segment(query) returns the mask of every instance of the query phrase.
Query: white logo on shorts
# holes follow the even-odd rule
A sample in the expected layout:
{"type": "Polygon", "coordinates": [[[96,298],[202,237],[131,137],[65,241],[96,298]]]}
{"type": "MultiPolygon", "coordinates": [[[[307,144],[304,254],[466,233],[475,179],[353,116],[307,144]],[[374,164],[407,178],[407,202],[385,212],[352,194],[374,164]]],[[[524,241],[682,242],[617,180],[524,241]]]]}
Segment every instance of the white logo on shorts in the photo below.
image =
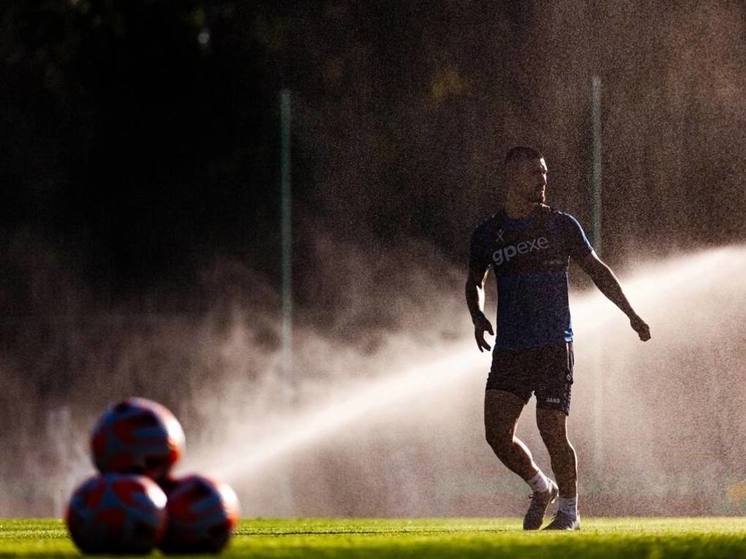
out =
{"type": "Polygon", "coordinates": [[[560,404],[560,399],[558,398],[548,398],[545,401],[548,403],[560,404]]]}

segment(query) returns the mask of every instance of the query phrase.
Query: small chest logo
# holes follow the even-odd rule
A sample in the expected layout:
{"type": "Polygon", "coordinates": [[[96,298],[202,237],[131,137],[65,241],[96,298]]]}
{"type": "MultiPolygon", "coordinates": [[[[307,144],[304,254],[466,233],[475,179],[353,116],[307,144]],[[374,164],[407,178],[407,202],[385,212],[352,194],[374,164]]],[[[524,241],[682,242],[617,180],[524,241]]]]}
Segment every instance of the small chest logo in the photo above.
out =
{"type": "Polygon", "coordinates": [[[494,265],[499,266],[510,261],[514,256],[545,250],[549,247],[549,243],[546,237],[542,236],[535,239],[520,242],[500,248],[493,252],[492,257],[494,265]]]}

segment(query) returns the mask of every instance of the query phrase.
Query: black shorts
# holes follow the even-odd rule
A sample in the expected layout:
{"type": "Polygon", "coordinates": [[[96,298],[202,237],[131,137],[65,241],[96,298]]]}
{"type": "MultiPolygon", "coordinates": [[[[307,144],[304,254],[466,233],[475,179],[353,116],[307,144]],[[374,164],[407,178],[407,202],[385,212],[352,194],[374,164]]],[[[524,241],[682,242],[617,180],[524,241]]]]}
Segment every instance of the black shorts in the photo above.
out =
{"type": "Polygon", "coordinates": [[[537,399],[537,408],[562,410],[565,414],[569,414],[574,361],[572,342],[541,346],[543,347],[516,350],[495,348],[490,372],[488,378],[486,388],[506,391],[515,395],[527,403],[534,392],[537,399]]]}

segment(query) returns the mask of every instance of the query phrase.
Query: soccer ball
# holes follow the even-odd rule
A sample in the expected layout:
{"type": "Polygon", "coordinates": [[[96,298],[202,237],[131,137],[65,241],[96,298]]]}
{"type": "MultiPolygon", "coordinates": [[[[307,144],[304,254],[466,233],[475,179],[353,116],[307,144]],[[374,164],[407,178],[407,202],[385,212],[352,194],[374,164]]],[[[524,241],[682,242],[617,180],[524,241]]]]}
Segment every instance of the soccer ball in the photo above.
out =
{"type": "Polygon", "coordinates": [[[167,506],[168,522],[167,529],[159,548],[167,553],[181,552],[198,553],[217,553],[228,543],[239,516],[239,504],[235,493],[227,484],[216,482],[206,477],[198,475],[191,475],[180,479],[169,479],[163,484],[168,498],[167,506]]]}
{"type": "Polygon", "coordinates": [[[75,544],[83,553],[148,553],[160,542],[166,527],[166,495],[155,482],[145,476],[122,474],[106,474],[88,479],[75,490],[69,502],[65,517],[67,528],[75,544]]]}
{"type": "Polygon", "coordinates": [[[94,427],[91,439],[91,445],[94,463],[101,473],[133,473],[146,475],[155,480],[165,479],[171,468],[184,452],[185,438],[181,425],[169,410],[156,402],[142,398],[130,398],[113,406],[102,415],[94,427]]]}

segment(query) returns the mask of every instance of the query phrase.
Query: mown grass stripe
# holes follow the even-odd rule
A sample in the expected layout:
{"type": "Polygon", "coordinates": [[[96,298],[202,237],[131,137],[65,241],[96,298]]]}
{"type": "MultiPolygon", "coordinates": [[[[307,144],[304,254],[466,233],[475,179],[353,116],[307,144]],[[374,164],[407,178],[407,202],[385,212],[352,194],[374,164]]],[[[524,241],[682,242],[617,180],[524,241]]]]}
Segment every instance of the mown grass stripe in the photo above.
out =
{"type": "MultiPolygon", "coordinates": [[[[496,559],[514,557],[543,559],[548,556],[575,557],[579,559],[686,558],[746,559],[746,518],[583,518],[583,531],[575,533],[522,532],[520,518],[356,519],[246,519],[241,522],[230,546],[222,557],[239,557],[285,559],[330,559],[447,558],[474,559],[488,557],[496,559]]],[[[0,557],[70,557],[78,555],[60,519],[0,519],[0,557]]]]}

